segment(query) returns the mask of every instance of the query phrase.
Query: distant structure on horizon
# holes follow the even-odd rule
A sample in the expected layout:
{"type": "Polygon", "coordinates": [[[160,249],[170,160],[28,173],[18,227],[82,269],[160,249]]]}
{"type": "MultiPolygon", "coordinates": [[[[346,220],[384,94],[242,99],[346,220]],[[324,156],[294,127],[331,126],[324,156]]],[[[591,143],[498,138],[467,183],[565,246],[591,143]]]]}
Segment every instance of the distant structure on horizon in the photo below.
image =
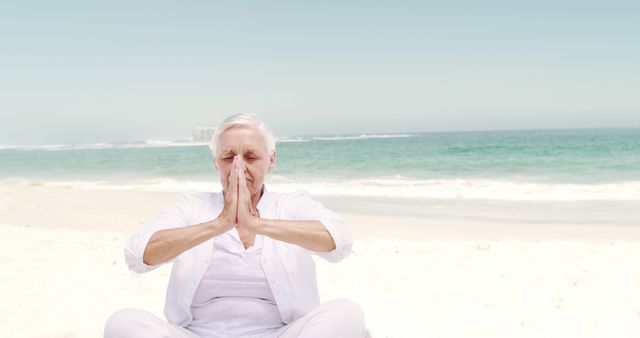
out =
{"type": "Polygon", "coordinates": [[[192,132],[192,139],[193,141],[204,142],[209,142],[213,136],[215,129],[214,127],[195,127],[192,132]]]}

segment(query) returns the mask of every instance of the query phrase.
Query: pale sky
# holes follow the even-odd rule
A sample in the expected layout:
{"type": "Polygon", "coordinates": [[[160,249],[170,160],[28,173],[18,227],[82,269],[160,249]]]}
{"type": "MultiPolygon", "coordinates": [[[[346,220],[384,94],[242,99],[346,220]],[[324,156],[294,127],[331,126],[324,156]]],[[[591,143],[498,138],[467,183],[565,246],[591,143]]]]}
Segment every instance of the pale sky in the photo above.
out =
{"type": "Polygon", "coordinates": [[[4,1],[0,6],[0,145],[43,144],[187,138],[195,126],[212,126],[230,113],[247,112],[259,114],[279,136],[290,135],[552,128],[640,127],[640,2],[636,1],[265,1],[4,1]]]}

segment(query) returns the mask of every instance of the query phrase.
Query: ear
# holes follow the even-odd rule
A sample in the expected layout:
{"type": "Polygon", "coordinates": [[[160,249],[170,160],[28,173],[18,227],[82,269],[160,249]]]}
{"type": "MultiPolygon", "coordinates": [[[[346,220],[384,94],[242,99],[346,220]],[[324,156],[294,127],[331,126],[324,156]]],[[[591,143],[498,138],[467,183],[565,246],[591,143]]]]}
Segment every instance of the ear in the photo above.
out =
{"type": "Polygon", "coordinates": [[[215,158],[212,160],[212,166],[217,172],[218,170],[218,169],[215,158]]]}
{"type": "Polygon", "coordinates": [[[270,162],[269,167],[267,172],[270,173],[274,169],[276,162],[276,154],[275,150],[274,150],[271,155],[269,160],[270,162]]]}

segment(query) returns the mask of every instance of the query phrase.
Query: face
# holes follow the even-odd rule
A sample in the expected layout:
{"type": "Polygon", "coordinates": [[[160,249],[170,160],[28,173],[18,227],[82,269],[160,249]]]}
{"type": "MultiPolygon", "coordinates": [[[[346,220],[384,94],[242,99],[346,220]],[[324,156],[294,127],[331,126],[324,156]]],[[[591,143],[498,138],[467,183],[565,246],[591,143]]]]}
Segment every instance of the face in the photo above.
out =
{"type": "Polygon", "coordinates": [[[275,151],[271,154],[268,153],[265,137],[256,128],[248,126],[236,126],[223,132],[219,137],[214,164],[219,174],[221,183],[226,193],[228,186],[228,179],[233,162],[234,156],[239,155],[239,165],[245,167],[245,173],[247,181],[247,185],[252,195],[259,194],[261,191],[265,176],[272,171],[275,165],[275,151]]]}

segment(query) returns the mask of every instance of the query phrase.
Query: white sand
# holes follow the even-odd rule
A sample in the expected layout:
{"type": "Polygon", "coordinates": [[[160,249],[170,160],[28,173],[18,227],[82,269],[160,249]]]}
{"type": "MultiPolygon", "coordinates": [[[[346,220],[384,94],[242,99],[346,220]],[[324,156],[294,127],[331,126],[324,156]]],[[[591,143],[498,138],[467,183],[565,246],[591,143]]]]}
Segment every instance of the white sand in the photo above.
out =
{"type": "MultiPolygon", "coordinates": [[[[640,228],[612,226],[514,225],[469,224],[417,218],[362,215],[346,215],[353,225],[358,240],[351,256],[341,264],[317,263],[322,300],[339,297],[352,298],[365,309],[368,326],[375,337],[640,337],[640,228]]],[[[124,264],[122,246],[129,233],[153,217],[174,199],[175,194],[80,190],[6,186],[0,186],[0,317],[3,337],[101,337],[104,321],[116,309],[138,306],[161,316],[170,265],[142,275],[129,272],[124,264]]]]}

